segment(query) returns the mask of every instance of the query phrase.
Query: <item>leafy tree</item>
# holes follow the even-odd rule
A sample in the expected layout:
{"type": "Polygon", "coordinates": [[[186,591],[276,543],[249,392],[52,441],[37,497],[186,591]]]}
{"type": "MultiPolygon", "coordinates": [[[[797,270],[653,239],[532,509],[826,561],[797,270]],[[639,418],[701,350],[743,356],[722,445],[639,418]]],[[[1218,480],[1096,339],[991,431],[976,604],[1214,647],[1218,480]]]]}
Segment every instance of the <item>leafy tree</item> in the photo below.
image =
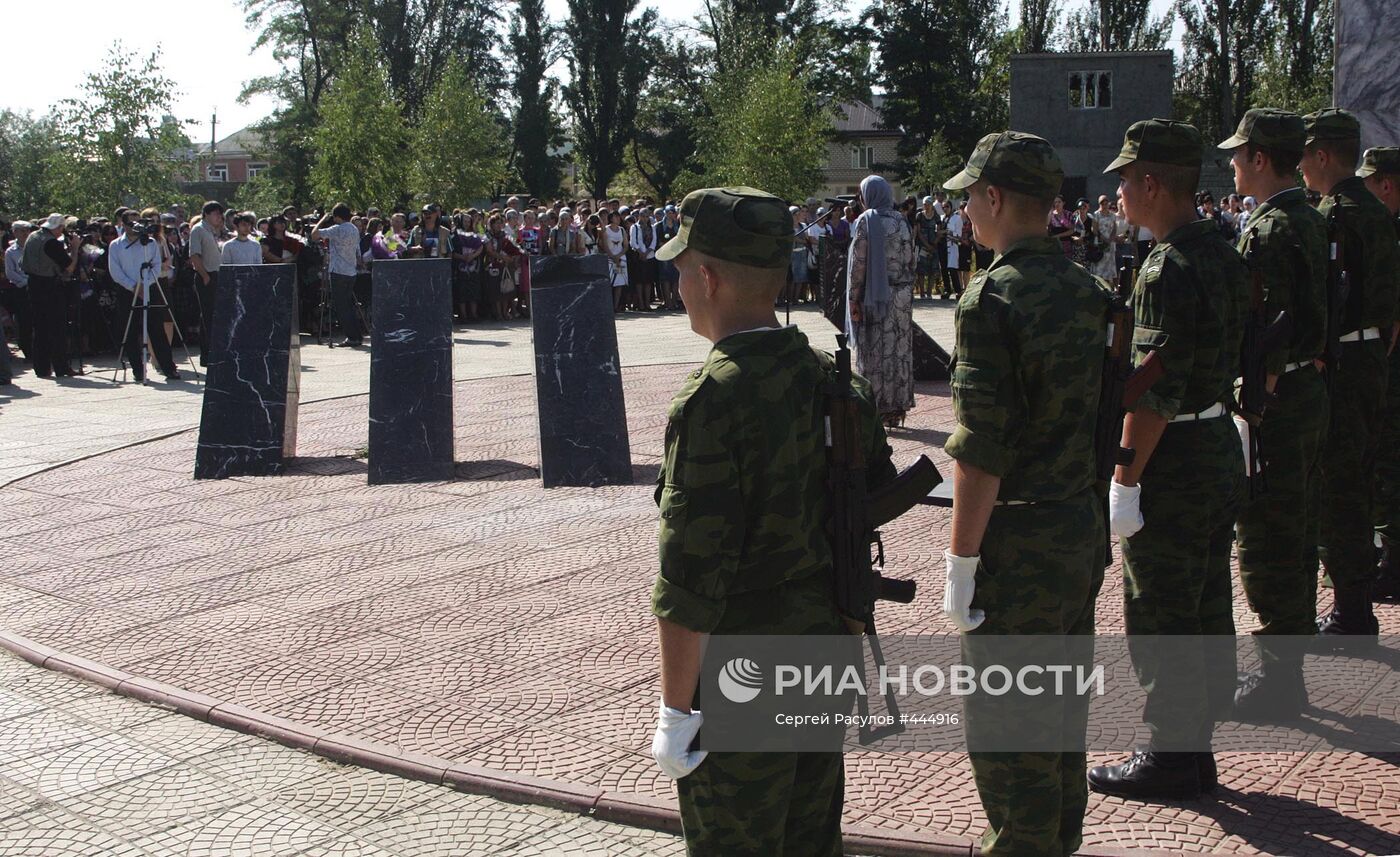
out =
{"type": "Polygon", "coordinates": [[[1047,51],[1056,40],[1057,26],[1062,4],[1057,0],[1022,0],[1019,17],[1016,50],[1022,53],[1039,53],[1047,51]]]}
{"type": "Polygon", "coordinates": [[[0,114],[0,212],[13,219],[38,216],[41,212],[47,214],[53,207],[49,202],[46,190],[48,184],[47,173],[53,155],[57,152],[52,122],[49,118],[35,119],[26,114],[3,110],[0,114]]]}
{"type": "Polygon", "coordinates": [[[941,134],[936,132],[929,140],[912,163],[906,185],[920,195],[930,194],[942,188],[943,182],[960,171],[966,162],[966,153],[960,153],[953,148],[941,134]]]}
{"type": "Polygon", "coordinates": [[[563,144],[563,132],[554,106],[559,84],[546,76],[547,70],[559,57],[557,29],[549,22],[543,0],[518,0],[517,14],[511,20],[508,41],[509,53],[513,58],[513,91],[517,109],[512,121],[513,135],[512,164],[530,195],[543,198],[558,191],[561,177],[561,167],[558,157],[552,153],[563,144]]]}
{"type": "Polygon", "coordinates": [[[790,200],[804,198],[821,186],[832,125],[831,116],[802,78],[792,76],[781,56],[767,66],[741,75],[726,75],[715,82],[710,104],[714,117],[701,139],[701,159],[706,167],[705,181],[717,185],[748,185],[790,200]]]}
{"type": "Polygon", "coordinates": [[[639,98],[647,77],[654,40],[650,35],[656,24],[656,12],[650,8],[633,18],[638,0],[568,0],[570,15],[568,28],[572,40],[567,57],[572,82],[563,91],[573,116],[576,157],[585,183],[594,197],[605,197],[612,178],[621,170],[626,147],[633,137],[639,98]]]}
{"type": "Polygon", "coordinates": [[[321,99],[319,121],[310,138],[315,160],[310,172],[310,186],[323,205],[343,201],[357,208],[396,203],[404,194],[406,172],[404,165],[407,128],[397,105],[392,101],[387,75],[377,56],[372,33],[360,30],[348,45],[339,72],[321,99]]]}
{"type": "Polygon", "coordinates": [[[492,49],[498,45],[500,17],[497,4],[488,0],[363,0],[364,18],[375,34],[392,88],[406,116],[415,120],[427,96],[449,62],[457,58],[472,72],[477,82],[498,89],[504,81],[503,69],[492,49]]]}
{"type": "Polygon", "coordinates": [[[1172,32],[1172,16],[1154,17],[1150,15],[1151,0],[1087,0],[1087,4],[1071,13],[1061,31],[1064,35],[1060,46],[1069,51],[1106,51],[1157,50],[1165,48],[1172,32]]]}
{"type": "Polygon", "coordinates": [[[675,180],[691,163],[697,150],[699,130],[709,118],[704,80],[695,70],[700,66],[702,53],[683,40],[660,38],[657,43],[652,74],[640,100],[635,136],[629,149],[629,164],[650,188],[649,194],[659,199],[673,198],[675,180]]]}
{"type": "Polygon", "coordinates": [[[413,136],[411,179],[415,191],[427,201],[437,202],[449,209],[467,207],[473,202],[490,195],[506,175],[504,130],[492,115],[482,93],[472,85],[464,62],[456,60],[450,62],[423,106],[422,119],[413,136]]]}
{"type": "Polygon", "coordinates": [[[882,110],[885,127],[905,129],[906,134],[900,153],[911,158],[935,132],[940,132],[958,151],[970,151],[979,136],[1004,124],[1003,105],[987,103],[979,94],[984,78],[1002,73],[993,66],[993,56],[1007,23],[998,0],[881,0],[868,14],[881,48],[876,67],[887,96],[882,110]]]}
{"type": "Polygon", "coordinates": [[[1330,105],[1332,96],[1333,58],[1333,6],[1322,0],[1271,0],[1267,13],[1269,34],[1266,45],[1256,53],[1260,60],[1252,106],[1279,106],[1305,113],[1330,105]]]}
{"type": "Polygon", "coordinates": [[[230,209],[241,211],[251,211],[268,216],[281,211],[293,198],[291,189],[285,182],[267,173],[262,173],[240,186],[232,199],[226,201],[230,209]]]}
{"type": "Polygon", "coordinates": [[[1176,84],[1176,107],[1178,115],[1196,125],[1208,139],[1216,139],[1233,130],[1239,117],[1253,102],[1258,61],[1257,51],[1268,31],[1264,0],[1178,0],[1177,12],[1183,24],[1182,57],[1176,84]]]}
{"type": "Polygon", "coordinates": [[[82,213],[109,211],[118,204],[166,205],[178,195],[178,179],[187,171],[192,155],[190,142],[172,115],[176,84],[163,73],[157,51],[135,66],[119,43],[113,46],[100,72],[88,75],[78,98],[65,99],[58,104],[54,115],[55,151],[50,152],[44,178],[45,192],[56,209],[82,213]]]}

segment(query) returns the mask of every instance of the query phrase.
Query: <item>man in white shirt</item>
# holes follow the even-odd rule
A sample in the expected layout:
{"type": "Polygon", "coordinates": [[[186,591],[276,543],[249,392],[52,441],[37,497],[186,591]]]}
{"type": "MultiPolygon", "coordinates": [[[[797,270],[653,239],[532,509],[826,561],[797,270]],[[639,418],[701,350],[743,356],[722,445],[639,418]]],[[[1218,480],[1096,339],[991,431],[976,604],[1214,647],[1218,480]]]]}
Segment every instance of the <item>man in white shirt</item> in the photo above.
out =
{"type": "Polygon", "coordinates": [[[218,201],[208,201],[202,208],[201,221],[191,229],[189,239],[189,261],[195,273],[195,285],[200,311],[200,366],[206,365],[212,338],[212,325],[218,287],[218,272],[221,264],[220,247],[224,226],[224,208],[218,201]]]}
{"type": "Polygon", "coordinates": [[[233,224],[236,231],[236,236],[222,244],[220,256],[222,266],[263,264],[262,245],[251,237],[254,218],[250,212],[242,212],[233,216],[233,224]]]}
{"type": "Polygon", "coordinates": [[[328,268],[330,279],[332,304],[344,338],[340,342],[333,343],[333,347],[357,347],[362,345],[362,333],[353,292],[360,254],[360,230],[351,222],[352,212],[346,203],[338,203],[312,230],[309,238],[313,241],[326,240],[328,244],[328,268]]]}
{"type": "Polygon", "coordinates": [[[32,347],[33,323],[29,308],[28,275],[22,267],[23,246],[33,230],[32,224],[23,220],[12,223],[14,240],[4,253],[4,263],[5,277],[9,285],[0,290],[0,303],[11,316],[16,326],[18,343],[25,358],[29,360],[32,347]]]}
{"type": "Polygon", "coordinates": [[[145,220],[128,228],[124,234],[110,243],[108,250],[108,267],[110,276],[121,289],[116,293],[117,301],[115,318],[125,325],[123,336],[125,356],[137,383],[145,383],[144,344],[148,341],[159,371],[169,380],[179,379],[163,324],[149,320],[149,304],[154,299],[158,307],[166,304],[159,290],[158,280],[162,260],[159,245],[147,232],[155,226],[145,220]]]}

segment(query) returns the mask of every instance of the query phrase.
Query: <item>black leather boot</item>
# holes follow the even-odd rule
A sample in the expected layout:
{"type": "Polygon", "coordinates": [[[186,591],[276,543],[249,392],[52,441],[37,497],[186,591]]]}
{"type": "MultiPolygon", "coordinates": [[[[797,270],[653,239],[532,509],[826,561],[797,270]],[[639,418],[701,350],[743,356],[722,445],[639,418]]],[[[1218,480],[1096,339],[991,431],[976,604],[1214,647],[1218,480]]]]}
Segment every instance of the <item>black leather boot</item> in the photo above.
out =
{"type": "Polygon", "coordinates": [[[1218,770],[1213,751],[1203,751],[1195,753],[1197,772],[1202,793],[1210,793],[1216,790],[1218,786],[1218,770]]]}
{"type": "Polygon", "coordinates": [[[1198,754],[1187,752],[1171,753],[1152,751],[1137,751],[1126,761],[1120,765],[1098,766],[1088,772],[1089,787],[1095,792],[1141,801],[1159,801],[1193,799],[1201,794],[1198,754]]]}
{"type": "Polygon", "coordinates": [[[1273,663],[1262,669],[1243,674],[1240,678],[1234,698],[1233,716],[1236,721],[1255,723],[1280,723],[1298,720],[1307,704],[1307,696],[1301,666],[1273,663]]]}
{"type": "Polygon", "coordinates": [[[1376,577],[1371,590],[1371,598],[1373,602],[1379,602],[1400,600],[1400,565],[1393,563],[1391,543],[1388,539],[1382,538],[1383,546],[1376,568],[1376,577]]]}
{"type": "Polygon", "coordinates": [[[1320,650],[1342,654],[1361,654],[1374,650],[1378,645],[1379,624],[1372,610],[1368,580],[1365,584],[1334,587],[1334,606],[1332,611],[1319,622],[1317,644],[1320,650]]]}

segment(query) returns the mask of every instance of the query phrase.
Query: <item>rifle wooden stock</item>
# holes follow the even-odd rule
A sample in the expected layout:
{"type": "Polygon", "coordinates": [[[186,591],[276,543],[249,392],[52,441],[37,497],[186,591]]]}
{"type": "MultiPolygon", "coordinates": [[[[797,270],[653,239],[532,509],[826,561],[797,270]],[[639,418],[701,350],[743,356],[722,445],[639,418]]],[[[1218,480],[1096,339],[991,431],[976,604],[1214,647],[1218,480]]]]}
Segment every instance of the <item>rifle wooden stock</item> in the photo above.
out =
{"type": "Polygon", "coordinates": [[[1121,404],[1124,411],[1130,411],[1135,409],[1138,401],[1164,374],[1164,368],[1155,350],[1144,361],[1141,365],[1131,372],[1124,384],[1121,404]]]}

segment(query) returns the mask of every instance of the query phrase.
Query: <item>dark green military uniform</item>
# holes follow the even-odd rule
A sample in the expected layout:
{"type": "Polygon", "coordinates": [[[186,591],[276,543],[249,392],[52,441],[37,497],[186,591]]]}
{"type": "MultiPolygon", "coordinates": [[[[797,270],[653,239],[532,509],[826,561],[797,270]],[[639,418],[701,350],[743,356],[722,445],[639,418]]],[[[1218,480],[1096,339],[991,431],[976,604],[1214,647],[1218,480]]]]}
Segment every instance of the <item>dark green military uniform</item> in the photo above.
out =
{"type": "MultiPolygon", "coordinates": [[[[1244,484],[1244,464],[1240,438],[1223,405],[1233,394],[1248,297],[1248,277],[1241,255],[1223,239],[1214,221],[1200,220],[1182,226],[1160,239],[1145,260],[1133,290],[1135,365],[1156,351],[1165,373],[1137,404],[1170,421],[1140,477],[1143,528],[1123,541],[1125,618],[1135,669],[1147,696],[1144,714],[1153,750],[1171,752],[1199,748],[1231,707],[1236,680],[1233,646],[1208,656],[1202,635],[1234,635],[1230,556],[1244,484]],[[1188,642],[1174,647],[1176,659],[1163,659],[1161,646],[1132,646],[1132,636],[1189,635],[1188,642]]],[[[1200,164],[1200,135],[1192,126],[1152,119],[1129,128],[1123,155],[1109,167],[1115,171],[1133,160],[1189,166],[1200,164]]]]}
{"type": "MultiPolygon", "coordinates": [[[[834,373],[831,357],[815,353],[797,327],[740,332],[716,342],[703,367],[691,374],[669,407],[663,463],[658,479],[660,571],[651,595],[654,615],[698,632],[733,634],[842,634],[846,630],[835,609],[832,551],[823,527],[828,515],[823,386],[834,373]]],[[[841,754],[710,752],[698,768],[678,781],[681,816],[690,855],[787,855],[801,857],[841,854],[840,820],[845,786],[841,754]]],[[[863,435],[871,485],[878,485],[894,475],[890,451],[865,382],[857,378],[854,384],[864,406],[863,435]]],[[[695,210],[716,201],[686,199],[680,241],[700,246],[706,218],[695,210]]],[[[781,267],[790,259],[790,244],[775,257],[781,267]]],[[[786,234],[786,205],[780,203],[781,231],[786,234]]]]}
{"type": "MultiPolygon", "coordinates": [[[[1327,306],[1326,284],[1327,244],[1325,221],[1307,202],[1305,190],[1297,186],[1277,193],[1258,207],[1242,230],[1238,245],[1263,290],[1263,318],[1271,323],[1282,311],[1292,317],[1293,333],[1289,343],[1265,356],[1266,374],[1277,377],[1276,402],[1270,404],[1258,430],[1266,489],[1246,499],[1237,524],[1240,576],[1246,597],[1259,620],[1260,650],[1265,669],[1254,682],[1276,675],[1291,688],[1301,690],[1303,645],[1296,638],[1312,636],[1316,629],[1317,554],[1315,521],[1320,513],[1320,456],[1327,430],[1328,402],[1325,379],[1313,362],[1323,355],[1327,306]],[[1287,637],[1270,644],[1268,638],[1287,637]]],[[[1301,156],[1305,140],[1304,122],[1298,114],[1269,109],[1248,110],[1235,135],[1219,145],[1224,150],[1251,144],[1264,147],[1293,166],[1301,156]]]]}
{"type": "MultiPolygon", "coordinates": [[[[1046,645],[1063,650],[1050,662],[1077,663],[1092,650],[1095,599],[1102,583],[1106,538],[1102,501],[1095,489],[1095,420],[1100,392],[1110,294],[1104,285],[1065,257],[1056,240],[1040,237],[1013,244],[974,277],[956,309],[956,363],[951,383],[956,427],[945,448],[951,457],[1001,478],[999,498],[983,537],[972,605],[987,617],[972,635],[1058,635],[1046,645]],[[1079,636],[1086,644],[1072,652],[1064,639],[1079,636]]],[[[969,753],[980,797],[990,824],[981,845],[985,855],[1070,855],[1079,848],[1087,796],[1084,752],[977,752],[969,753]]],[[[995,186],[1039,197],[1054,195],[1063,179],[1059,161],[1049,144],[1037,137],[1009,132],[983,138],[965,171],[944,185],[957,190],[982,179],[995,186]]],[[[1016,715],[1044,720],[1051,729],[1084,736],[1088,702],[1076,697],[1059,706],[1039,700],[1033,711],[1017,710],[1016,715]]],[[[993,701],[967,707],[969,736],[980,719],[1009,715],[993,701]]],[[[979,647],[971,639],[964,644],[965,661],[979,669],[979,647]]]]}
{"type": "MultiPolygon", "coordinates": [[[[1400,554],[1396,550],[1396,543],[1400,541],[1400,346],[1390,353],[1388,386],[1375,467],[1375,531],[1381,537],[1385,550],[1380,566],[1377,597],[1394,597],[1400,593],[1400,554]]],[[[1374,147],[1367,150],[1357,176],[1365,179],[1372,176],[1387,177],[1400,185],[1400,147],[1374,147]]],[[[1400,241],[1400,220],[1392,214],[1392,224],[1400,241]]]]}
{"type": "MultiPolygon", "coordinates": [[[[1357,176],[1351,176],[1336,184],[1318,206],[1333,233],[1341,236],[1349,289],[1341,325],[1343,339],[1333,377],[1330,426],[1323,456],[1323,492],[1320,541],[1327,572],[1334,587],[1334,607],[1322,631],[1376,635],[1378,627],[1369,602],[1375,562],[1372,481],[1385,404],[1388,373],[1387,344],[1400,296],[1400,265],[1390,213],[1357,176]]],[[[1331,141],[1347,142],[1359,140],[1359,123],[1346,111],[1331,108],[1307,115],[1308,143],[1331,141]]]]}

